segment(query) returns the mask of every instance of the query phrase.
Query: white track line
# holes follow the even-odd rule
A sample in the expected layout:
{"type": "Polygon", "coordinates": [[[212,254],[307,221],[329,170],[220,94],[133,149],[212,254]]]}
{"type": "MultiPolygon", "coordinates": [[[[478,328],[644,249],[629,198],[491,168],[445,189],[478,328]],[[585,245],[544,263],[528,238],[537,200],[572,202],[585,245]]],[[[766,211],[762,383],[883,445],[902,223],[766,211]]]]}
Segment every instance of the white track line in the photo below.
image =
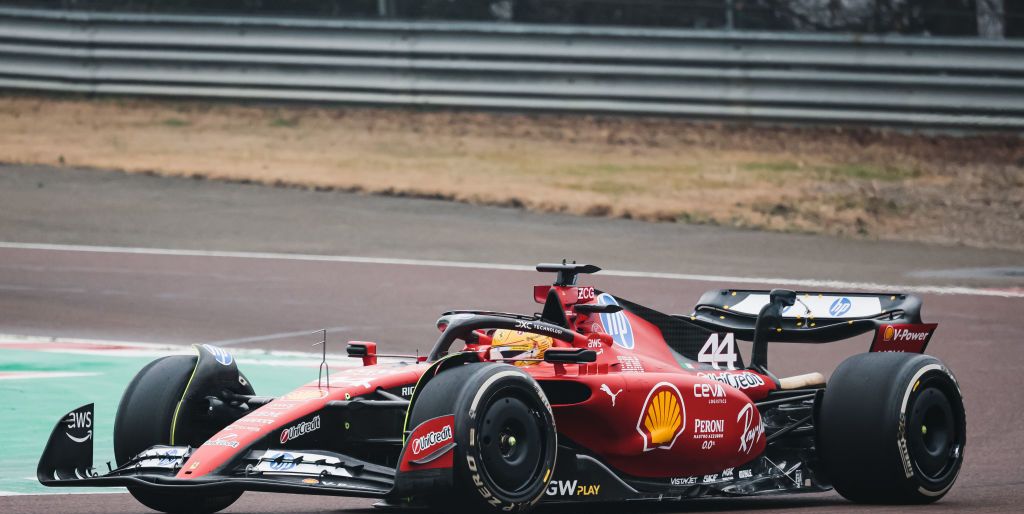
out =
{"type": "MultiPolygon", "coordinates": [[[[114,494],[122,494],[127,493],[127,489],[120,487],[116,487],[109,490],[97,491],[83,491],[79,490],[74,492],[35,492],[29,493],[5,491],[0,491],[0,497],[5,496],[54,496],[65,495],[69,496],[76,495],[114,494]]],[[[37,480],[36,478],[32,478],[32,480],[37,480]]]]}
{"type": "Polygon", "coordinates": [[[34,372],[22,371],[18,371],[10,372],[0,371],[0,380],[20,380],[43,379],[68,378],[89,377],[101,375],[101,373],[91,372],[74,372],[52,371],[38,371],[34,372]],[[11,373],[11,375],[7,375],[4,373],[11,373]]]}
{"type": "MultiPolygon", "coordinates": [[[[0,248],[15,249],[172,256],[240,258],[246,259],[283,260],[318,262],[336,262],[493,270],[536,272],[533,266],[475,262],[371,257],[305,254],[170,249],[10,242],[0,242],[0,248]]],[[[610,276],[724,283],[737,283],[771,285],[784,285],[841,290],[866,290],[882,292],[904,292],[951,295],[968,295],[1013,298],[1024,298],[1024,292],[955,286],[904,285],[809,279],[798,279],[775,277],[751,277],[610,270],[601,270],[600,275],[610,276]]]]}
{"type": "MultiPolygon", "coordinates": [[[[272,340],[276,340],[302,336],[309,336],[321,334],[320,330],[315,331],[305,330],[301,331],[285,332],[257,336],[211,341],[204,343],[216,346],[227,346],[272,340]]],[[[328,333],[335,333],[339,331],[346,331],[350,329],[345,326],[338,326],[336,327],[329,327],[325,329],[328,333]]]]}
{"type": "MultiPolygon", "coordinates": [[[[26,351],[35,351],[123,358],[146,357],[159,357],[169,355],[193,355],[194,351],[188,345],[93,339],[35,336],[16,334],[0,334],[0,351],[5,342],[37,347],[26,351]],[[73,345],[96,346],[129,347],[130,350],[75,349],[73,345]],[[71,346],[57,349],[47,348],[52,344],[71,346]]],[[[239,364],[269,366],[315,368],[322,362],[322,352],[303,352],[249,348],[232,348],[231,353],[239,364]]],[[[362,365],[360,360],[339,354],[328,353],[327,358],[332,366],[340,368],[356,367],[362,365]]],[[[380,358],[379,362],[396,362],[402,359],[380,358]]]]}

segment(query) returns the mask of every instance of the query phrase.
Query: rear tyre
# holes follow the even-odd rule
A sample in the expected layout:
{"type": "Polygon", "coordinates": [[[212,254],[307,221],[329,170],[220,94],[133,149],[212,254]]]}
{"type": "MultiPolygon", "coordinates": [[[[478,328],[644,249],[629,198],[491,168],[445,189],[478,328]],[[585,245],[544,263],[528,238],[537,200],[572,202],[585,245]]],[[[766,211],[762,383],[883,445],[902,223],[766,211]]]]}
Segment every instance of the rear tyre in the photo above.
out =
{"type": "MultiPolygon", "coordinates": [[[[151,446],[171,444],[171,423],[197,363],[197,356],[178,355],[160,358],[148,364],[133,378],[124,392],[115,418],[114,433],[115,461],[120,465],[151,446]]],[[[234,492],[217,495],[175,492],[164,493],[136,487],[128,487],[129,491],[139,502],[152,509],[169,513],[212,513],[226,508],[239,498],[243,492],[234,492]]],[[[198,446],[217,430],[209,427],[178,426],[176,430],[174,443],[198,446]]]]}
{"type": "Polygon", "coordinates": [[[962,464],[966,437],[966,424],[962,397],[957,383],[951,372],[938,359],[926,355],[899,353],[869,353],[852,356],[838,367],[827,385],[818,418],[818,446],[823,466],[837,492],[849,500],[862,503],[921,504],[937,501],[949,491],[956,479],[962,464]]]}
{"type": "Polygon", "coordinates": [[[455,438],[453,480],[453,490],[427,499],[430,504],[442,512],[520,512],[530,509],[542,496],[553,473],[557,449],[557,435],[550,405],[536,381],[521,369],[508,365],[488,363],[473,363],[446,371],[429,381],[419,393],[410,417],[410,427],[439,416],[454,414],[455,438]]]}

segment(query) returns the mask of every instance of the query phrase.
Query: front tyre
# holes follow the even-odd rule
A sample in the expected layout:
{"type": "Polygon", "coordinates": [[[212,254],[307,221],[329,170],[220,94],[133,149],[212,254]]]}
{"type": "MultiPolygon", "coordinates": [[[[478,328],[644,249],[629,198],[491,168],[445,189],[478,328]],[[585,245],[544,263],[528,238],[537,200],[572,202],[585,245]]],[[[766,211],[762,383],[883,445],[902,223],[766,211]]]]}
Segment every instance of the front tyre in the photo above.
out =
{"type": "Polygon", "coordinates": [[[957,383],[951,372],[938,359],[926,355],[899,353],[869,353],[852,356],[839,366],[827,385],[818,419],[818,445],[822,463],[837,492],[849,500],[862,503],[921,504],[934,502],[946,494],[955,482],[962,464],[966,437],[966,424],[962,397],[957,383]]]}
{"type": "Polygon", "coordinates": [[[128,487],[130,494],[139,502],[151,509],[171,514],[211,514],[222,510],[230,506],[241,496],[242,492],[235,492],[218,495],[213,495],[193,493],[183,493],[178,491],[170,492],[158,492],[147,489],[132,487],[128,487]]]}
{"type": "MultiPolygon", "coordinates": [[[[184,415],[189,408],[184,406],[189,387],[193,396],[200,398],[220,394],[221,382],[199,380],[195,378],[201,358],[210,359],[214,357],[200,353],[199,356],[179,355],[169,356],[154,360],[137,373],[124,392],[115,418],[114,431],[114,448],[117,465],[122,465],[140,452],[155,445],[198,446],[224,426],[217,421],[201,422],[184,415]],[[176,424],[176,412],[181,415],[176,424]],[[199,382],[207,385],[196,387],[199,382]]],[[[214,494],[204,493],[165,492],[139,487],[129,487],[129,492],[141,503],[152,509],[168,513],[213,513],[228,507],[242,495],[241,490],[214,494]]],[[[225,374],[237,394],[254,394],[251,384],[241,375],[235,375],[235,368],[225,374]]]]}
{"type": "Polygon", "coordinates": [[[536,381],[521,369],[509,365],[488,363],[473,363],[443,372],[425,385],[414,406],[410,421],[410,427],[440,415],[455,414],[455,438],[453,480],[453,491],[430,498],[430,503],[446,512],[520,512],[530,509],[542,496],[553,473],[557,449],[557,437],[553,415],[549,403],[536,381]]]}

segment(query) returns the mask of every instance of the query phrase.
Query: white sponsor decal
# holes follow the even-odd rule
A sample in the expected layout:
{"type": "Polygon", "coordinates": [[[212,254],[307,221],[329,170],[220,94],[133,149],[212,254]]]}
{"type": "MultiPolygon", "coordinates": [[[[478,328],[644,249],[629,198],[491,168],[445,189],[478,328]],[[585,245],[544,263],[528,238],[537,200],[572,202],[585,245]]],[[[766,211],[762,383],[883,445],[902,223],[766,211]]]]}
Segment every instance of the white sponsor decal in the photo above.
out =
{"type": "Polygon", "coordinates": [[[233,424],[224,428],[224,430],[248,431],[253,432],[261,432],[262,427],[258,426],[249,426],[243,425],[233,424]]]}
{"type": "Polygon", "coordinates": [[[623,356],[619,355],[617,358],[621,366],[621,371],[624,373],[643,373],[645,370],[639,358],[632,356],[623,356]]]}
{"type": "Polygon", "coordinates": [[[259,417],[251,416],[247,416],[236,421],[235,423],[248,424],[268,425],[273,424],[277,422],[277,420],[271,419],[267,419],[259,417]]]}
{"type": "Polygon", "coordinates": [[[697,419],[694,420],[694,439],[720,439],[724,437],[725,425],[725,420],[719,419],[713,420],[697,419]]]}
{"type": "Polygon", "coordinates": [[[727,396],[725,391],[721,384],[715,384],[697,383],[693,385],[693,393],[695,398],[708,398],[708,404],[727,404],[727,396]]]}
{"type": "Polygon", "coordinates": [[[590,286],[586,286],[584,287],[578,287],[577,290],[578,295],[577,298],[579,300],[591,300],[595,298],[595,294],[594,287],[590,286]]]}
{"type": "Polygon", "coordinates": [[[720,341],[719,333],[713,333],[709,337],[701,349],[698,354],[698,362],[710,364],[715,369],[726,369],[731,370],[736,368],[737,354],[735,350],[735,339],[733,333],[725,333],[720,341]]]}
{"type": "Polygon", "coordinates": [[[310,421],[298,423],[297,425],[282,430],[280,437],[281,444],[285,444],[289,441],[318,430],[321,426],[320,416],[316,414],[310,421]]]}
{"type": "Polygon", "coordinates": [[[74,436],[69,432],[65,432],[66,436],[75,443],[83,443],[91,439],[93,434],[92,427],[92,412],[85,411],[81,412],[76,411],[70,413],[65,421],[67,430],[75,430],[88,429],[84,436],[74,436]]]}
{"type": "MultiPolygon", "coordinates": [[[[285,410],[290,409],[302,403],[303,402],[295,401],[282,400],[278,399],[271,402],[263,407],[263,409],[276,410],[285,410]]],[[[266,413],[266,415],[271,415],[270,413],[266,413]]]]}
{"type": "Polygon", "coordinates": [[[764,432],[764,426],[759,413],[755,409],[752,404],[748,403],[742,408],[737,417],[737,422],[742,421],[743,427],[741,434],[738,448],[738,452],[749,454],[763,436],[764,432]]]}
{"type": "Polygon", "coordinates": [[[698,376],[726,384],[738,389],[746,389],[765,385],[765,381],[758,375],[753,373],[747,372],[734,373],[726,372],[718,373],[698,373],[698,376]]]}
{"type": "Polygon", "coordinates": [[[616,403],[616,399],[618,395],[622,392],[621,388],[613,394],[610,388],[607,384],[601,384],[600,390],[604,392],[610,396],[612,405],[614,407],[616,403]]]}
{"type": "Polygon", "coordinates": [[[556,335],[562,335],[563,330],[547,326],[543,324],[519,320],[521,321],[516,321],[515,329],[531,332],[544,332],[556,335]]]}
{"type": "Polygon", "coordinates": [[[396,371],[392,368],[387,366],[368,366],[356,368],[347,369],[336,375],[332,375],[331,380],[332,385],[351,386],[359,385],[367,389],[373,388],[371,384],[373,380],[380,377],[393,375],[396,371]]]}
{"type": "Polygon", "coordinates": [[[241,444],[237,440],[237,434],[233,433],[229,433],[221,436],[214,440],[210,440],[203,443],[203,446],[220,446],[225,447],[236,448],[241,444]]]}
{"type": "Polygon", "coordinates": [[[906,419],[905,414],[901,413],[899,418],[898,431],[898,439],[897,443],[906,478],[911,478],[913,474],[912,462],[909,453],[906,437],[906,419]]]}
{"type": "Polygon", "coordinates": [[[550,496],[594,496],[598,495],[601,487],[599,484],[585,485],[579,484],[577,480],[566,481],[552,480],[547,487],[546,494],[550,496]]]}
{"type": "MultiPolygon", "coordinates": [[[[854,318],[879,315],[882,311],[881,303],[878,297],[870,296],[809,295],[803,294],[798,296],[798,302],[793,306],[785,308],[782,313],[784,318],[794,318],[798,317],[807,318],[854,318]]],[[[762,307],[770,302],[768,294],[750,294],[741,301],[729,307],[729,310],[752,315],[757,315],[762,307]]]]}
{"type": "Polygon", "coordinates": [[[447,425],[436,431],[432,431],[424,435],[414,439],[411,446],[412,454],[416,456],[431,449],[436,446],[453,439],[452,425],[447,425]]]}
{"type": "Polygon", "coordinates": [[[697,484],[697,477],[686,477],[682,478],[672,478],[670,481],[671,485],[676,486],[693,485],[697,484]]]}
{"type": "Polygon", "coordinates": [[[920,329],[916,330],[895,328],[891,325],[887,325],[883,334],[884,335],[883,340],[886,342],[898,342],[902,341],[907,342],[925,342],[932,331],[925,329],[920,329]]]}

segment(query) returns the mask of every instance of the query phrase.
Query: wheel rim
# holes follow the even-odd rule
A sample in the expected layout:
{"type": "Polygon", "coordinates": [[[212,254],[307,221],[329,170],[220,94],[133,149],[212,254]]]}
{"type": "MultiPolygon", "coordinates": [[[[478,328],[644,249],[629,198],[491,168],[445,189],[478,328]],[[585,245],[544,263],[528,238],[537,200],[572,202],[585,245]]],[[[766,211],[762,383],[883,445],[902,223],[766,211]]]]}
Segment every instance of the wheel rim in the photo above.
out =
{"type": "Polygon", "coordinates": [[[496,487],[506,493],[513,496],[532,485],[544,460],[545,452],[542,428],[540,423],[541,417],[536,407],[518,397],[498,397],[489,404],[482,418],[478,436],[480,445],[484,471],[496,487]]]}
{"type": "Polygon", "coordinates": [[[921,475],[932,481],[941,481],[954,469],[961,456],[963,438],[961,432],[959,423],[949,396],[949,392],[937,384],[927,384],[923,379],[918,392],[908,414],[907,436],[910,455],[921,475]]]}

